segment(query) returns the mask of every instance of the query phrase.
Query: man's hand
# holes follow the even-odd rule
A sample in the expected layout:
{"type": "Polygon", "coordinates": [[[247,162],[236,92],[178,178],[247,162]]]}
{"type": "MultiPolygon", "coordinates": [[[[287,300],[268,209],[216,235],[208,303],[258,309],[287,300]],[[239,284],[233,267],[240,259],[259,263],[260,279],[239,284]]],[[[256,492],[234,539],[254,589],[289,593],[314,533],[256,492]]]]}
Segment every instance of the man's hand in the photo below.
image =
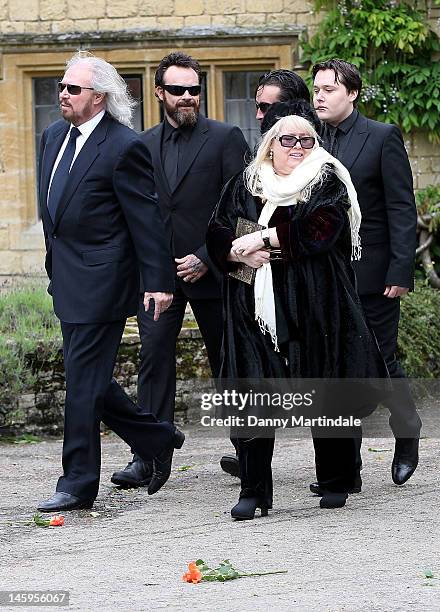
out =
{"type": "Polygon", "coordinates": [[[150,305],[150,300],[153,299],[154,303],[154,321],[157,321],[159,318],[161,313],[168,309],[171,304],[173,299],[173,293],[157,292],[144,292],[144,302],[145,311],[148,312],[150,305]]]}
{"type": "Polygon", "coordinates": [[[383,294],[385,297],[392,298],[400,297],[408,293],[409,289],[404,287],[396,286],[386,286],[385,289],[384,294],[383,294]]]}
{"type": "Polygon", "coordinates": [[[174,258],[177,265],[177,276],[183,279],[184,282],[189,282],[193,283],[200,279],[208,270],[208,266],[192,253],[182,258],[174,258]]]}

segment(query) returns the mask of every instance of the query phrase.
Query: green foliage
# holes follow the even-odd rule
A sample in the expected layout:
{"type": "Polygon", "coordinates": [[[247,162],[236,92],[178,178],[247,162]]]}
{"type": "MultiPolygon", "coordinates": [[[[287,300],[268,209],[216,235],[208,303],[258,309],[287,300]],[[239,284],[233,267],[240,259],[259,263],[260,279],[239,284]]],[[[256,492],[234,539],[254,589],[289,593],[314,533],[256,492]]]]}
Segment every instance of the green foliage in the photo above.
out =
{"type": "MultiPolygon", "coordinates": [[[[428,260],[432,265],[436,275],[440,278],[440,186],[430,185],[416,193],[416,201],[418,214],[424,224],[428,226],[428,234],[432,235],[433,241],[429,247],[429,255],[428,260]]],[[[422,264],[418,263],[416,270],[416,277],[421,279],[425,278],[427,274],[422,264]]]]}
{"type": "Polygon", "coordinates": [[[214,569],[210,568],[203,559],[198,559],[195,563],[196,567],[201,573],[201,580],[209,582],[223,582],[240,578],[247,577],[270,575],[285,573],[287,573],[287,570],[272,571],[264,572],[242,572],[236,569],[229,560],[224,560],[214,569]]]}
{"type": "Polygon", "coordinates": [[[38,352],[42,352],[44,358],[48,358],[59,350],[61,343],[59,324],[53,313],[51,300],[43,287],[29,286],[0,295],[0,416],[6,412],[6,408],[14,404],[20,394],[30,389],[35,381],[37,375],[29,362],[29,355],[38,352]]]}
{"type": "Polygon", "coordinates": [[[408,376],[419,378],[432,378],[440,376],[440,326],[438,320],[438,314],[440,310],[440,291],[418,282],[415,291],[401,300],[401,318],[399,328],[399,340],[398,353],[402,364],[408,376]]]}
{"type": "Polygon", "coordinates": [[[360,110],[368,116],[380,121],[398,124],[405,133],[415,128],[427,129],[429,138],[436,142],[440,141],[440,62],[432,62],[433,55],[440,50],[439,37],[430,29],[423,14],[415,2],[399,0],[315,0],[315,9],[328,11],[311,41],[302,40],[303,60],[312,64],[332,58],[339,58],[353,63],[359,68],[363,79],[363,87],[360,100],[360,110]]]}
{"type": "Polygon", "coordinates": [[[416,202],[419,215],[432,215],[430,222],[429,228],[431,232],[436,233],[440,227],[440,186],[433,185],[429,185],[425,188],[420,190],[416,193],[416,202]]]}

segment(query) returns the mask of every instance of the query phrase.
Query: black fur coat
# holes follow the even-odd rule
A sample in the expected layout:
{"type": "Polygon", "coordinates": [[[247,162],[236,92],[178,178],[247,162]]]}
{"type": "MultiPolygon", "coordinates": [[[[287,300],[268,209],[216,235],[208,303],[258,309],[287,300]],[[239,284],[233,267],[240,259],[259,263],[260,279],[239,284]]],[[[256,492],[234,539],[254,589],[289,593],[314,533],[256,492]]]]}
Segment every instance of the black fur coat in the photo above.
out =
{"type": "Polygon", "coordinates": [[[273,276],[279,353],[275,352],[270,334],[263,335],[254,316],[254,287],[228,276],[228,272],[236,265],[227,261],[239,216],[256,222],[263,207],[260,199],[252,196],[245,187],[242,174],[236,176],[226,185],[209,225],[207,237],[207,245],[210,257],[223,274],[225,311],[222,378],[371,378],[388,377],[375,339],[367,326],[356,290],[355,277],[351,263],[351,242],[346,188],[330,168],[323,185],[313,191],[309,200],[289,207],[278,207],[268,225],[276,227],[284,261],[271,263],[273,276]]]}

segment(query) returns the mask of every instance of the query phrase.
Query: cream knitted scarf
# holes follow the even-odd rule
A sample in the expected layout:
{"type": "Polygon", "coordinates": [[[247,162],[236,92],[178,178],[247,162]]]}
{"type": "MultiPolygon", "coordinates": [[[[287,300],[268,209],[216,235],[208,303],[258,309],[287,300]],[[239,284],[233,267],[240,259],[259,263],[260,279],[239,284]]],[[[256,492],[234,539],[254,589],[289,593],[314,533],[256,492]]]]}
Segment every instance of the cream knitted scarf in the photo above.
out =
{"type": "MultiPolygon", "coordinates": [[[[259,170],[259,181],[261,188],[258,193],[253,194],[261,197],[266,201],[257,222],[266,228],[277,206],[294,206],[301,198],[301,192],[315,179],[319,176],[325,163],[333,165],[336,174],[346,187],[350,203],[348,213],[351,230],[352,252],[352,259],[360,260],[361,254],[361,248],[359,232],[361,220],[361,215],[356,192],[347,169],[335,158],[325,151],[321,146],[312,151],[290,175],[282,176],[275,174],[271,161],[264,161],[259,170]]],[[[267,263],[257,270],[254,287],[255,305],[255,318],[258,322],[262,333],[269,332],[275,347],[275,351],[279,351],[277,337],[275,308],[271,264],[267,263]]]]}

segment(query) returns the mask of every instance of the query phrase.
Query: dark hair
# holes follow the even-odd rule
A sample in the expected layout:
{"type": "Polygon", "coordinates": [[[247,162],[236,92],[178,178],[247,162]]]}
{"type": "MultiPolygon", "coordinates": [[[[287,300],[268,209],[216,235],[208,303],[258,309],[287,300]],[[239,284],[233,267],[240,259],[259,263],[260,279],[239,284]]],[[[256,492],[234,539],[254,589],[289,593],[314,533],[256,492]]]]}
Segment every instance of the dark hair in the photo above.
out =
{"type": "Polygon", "coordinates": [[[160,63],[155,73],[155,86],[163,86],[164,82],[163,81],[165,71],[171,66],[175,66],[192,69],[198,74],[198,82],[200,83],[202,78],[200,66],[197,60],[186,54],[180,51],[178,52],[173,52],[163,58],[160,63]]]}
{"type": "Polygon", "coordinates": [[[326,61],[315,64],[312,69],[312,75],[315,79],[317,72],[325,70],[332,70],[335,75],[335,83],[340,83],[346,87],[348,93],[355,91],[357,91],[357,97],[353,102],[353,106],[356,107],[359,99],[362,87],[362,79],[358,68],[353,64],[340,59],[331,59],[326,61]]]}
{"type": "Polygon", "coordinates": [[[316,113],[310,104],[304,100],[293,100],[288,102],[279,102],[272,104],[266,113],[261,124],[261,135],[265,134],[278,120],[285,116],[294,115],[302,117],[311,123],[311,124],[319,135],[321,128],[321,123],[316,113]]]}
{"type": "Polygon", "coordinates": [[[255,97],[259,89],[267,85],[273,85],[280,88],[280,101],[283,102],[296,99],[302,99],[308,102],[310,101],[310,94],[307,86],[304,80],[297,74],[291,70],[283,69],[276,69],[268,72],[260,76],[258,84],[255,90],[255,97]]]}

